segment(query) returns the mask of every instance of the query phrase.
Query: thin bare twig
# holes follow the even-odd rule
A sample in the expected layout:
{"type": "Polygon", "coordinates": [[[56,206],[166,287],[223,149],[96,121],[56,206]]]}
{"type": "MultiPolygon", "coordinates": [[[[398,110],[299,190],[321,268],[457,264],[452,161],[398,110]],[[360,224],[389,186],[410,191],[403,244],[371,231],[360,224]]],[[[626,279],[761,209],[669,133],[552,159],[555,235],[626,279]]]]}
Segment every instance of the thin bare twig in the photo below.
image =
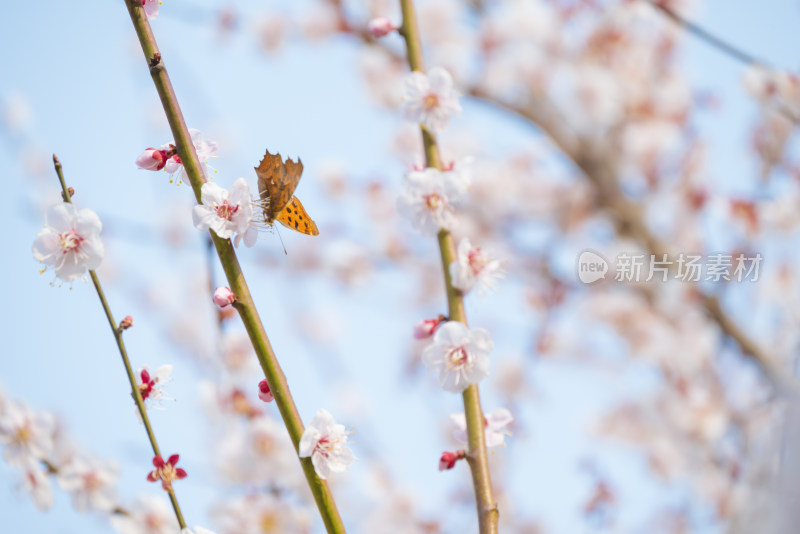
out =
{"type": "Polygon", "coordinates": [[[670,19],[691,34],[728,56],[738,61],[748,65],[755,64],[767,66],[767,64],[707,31],[698,25],[685,18],[668,6],[664,0],[648,1],[648,2],[670,19]]]}
{"type": "MultiPolygon", "coordinates": [[[[471,472],[478,516],[480,534],[497,534],[498,530],[499,511],[493,493],[484,431],[485,421],[480,400],[478,384],[471,384],[462,393],[468,437],[468,453],[466,457],[471,472]]],[[[438,238],[448,304],[449,319],[467,324],[467,320],[462,293],[453,284],[449,267],[456,259],[456,250],[452,236],[448,230],[442,228],[438,234],[438,238]]],[[[412,0],[400,0],[403,20],[400,32],[406,42],[408,65],[412,71],[424,72],[421,39],[412,0]]],[[[420,125],[427,167],[442,169],[436,135],[424,126],[420,125]]]]}
{"type": "MultiPolygon", "coordinates": [[[[123,331],[118,325],[114,318],[95,270],[89,270],[89,274],[97,293],[115,339],[131,388],[131,394],[134,400],[145,428],[152,449],[155,456],[161,455],[136,379],[135,374],[131,366],[123,339],[123,331]]],[[[63,174],[62,164],[54,153],[53,160],[55,169],[62,188],[62,197],[65,203],[71,203],[71,188],[67,187],[63,174]]],[[[187,528],[174,490],[171,486],[167,491],[178,523],[181,529],[187,528]]]]}

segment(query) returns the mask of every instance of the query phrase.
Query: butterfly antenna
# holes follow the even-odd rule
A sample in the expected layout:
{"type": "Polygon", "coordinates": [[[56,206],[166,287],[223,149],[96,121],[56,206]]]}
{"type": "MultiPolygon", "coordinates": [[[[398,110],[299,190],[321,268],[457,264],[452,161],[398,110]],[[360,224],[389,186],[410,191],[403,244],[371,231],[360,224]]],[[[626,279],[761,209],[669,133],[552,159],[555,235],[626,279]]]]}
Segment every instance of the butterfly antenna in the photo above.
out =
{"type": "Polygon", "coordinates": [[[288,255],[285,245],[282,240],[282,236],[280,235],[280,231],[277,225],[275,225],[275,229],[280,241],[285,254],[286,255],[288,255]]]}

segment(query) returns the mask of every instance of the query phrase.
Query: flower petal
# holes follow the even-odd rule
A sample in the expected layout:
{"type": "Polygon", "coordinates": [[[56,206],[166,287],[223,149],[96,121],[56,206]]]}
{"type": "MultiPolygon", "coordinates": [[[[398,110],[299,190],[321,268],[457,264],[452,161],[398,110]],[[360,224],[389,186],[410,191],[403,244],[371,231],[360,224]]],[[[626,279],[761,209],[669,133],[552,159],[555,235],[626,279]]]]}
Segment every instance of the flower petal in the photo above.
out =
{"type": "Polygon", "coordinates": [[[58,232],[64,232],[72,229],[75,221],[77,210],[72,204],[66,203],[60,203],[51,207],[46,214],[46,225],[49,226],[58,232]]]}
{"type": "Polygon", "coordinates": [[[468,341],[470,336],[470,332],[467,326],[457,321],[449,321],[439,326],[434,335],[434,343],[438,345],[443,345],[453,347],[460,346],[468,341]]]}

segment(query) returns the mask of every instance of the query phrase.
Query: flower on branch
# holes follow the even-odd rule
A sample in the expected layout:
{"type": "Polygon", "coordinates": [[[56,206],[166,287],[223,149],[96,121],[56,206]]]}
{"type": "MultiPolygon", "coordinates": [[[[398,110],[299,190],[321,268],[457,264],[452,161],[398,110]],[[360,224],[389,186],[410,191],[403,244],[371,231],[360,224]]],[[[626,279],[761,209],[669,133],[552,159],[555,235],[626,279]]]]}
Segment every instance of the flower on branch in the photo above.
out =
{"type": "Polygon", "coordinates": [[[3,452],[3,457],[12,466],[23,466],[46,459],[52,453],[54,446],[55,418],[47,412],[34,412],[26,405],[9,400],[0,416],[0,445],[4,445],[3,452]]]}
{"type": "Polygon", "coordinates": [[[796,120],[800,120],[800,75],[784,71],[770,69],[759,65],[752,65],[744,72],[743,83],[746,91],[763,105],[784,112],[796,120]]]}
{"type": "Polygon", "coordinates": [[[128,514],[112,514],[109,519],[114,530],[120,534],[175,534],[177,527],[175,516],[165,499],[149,495],[138,498],[132,506],[126,507],[128,514]]]}
{"type": "MultiPolygon", "coordinates": [[[[485,438],[486,446],[490,448],[503,445],[505,436],[511,433],[505,428],[513,421],[513,417],[510,411],[504,408],[499,408],[484,416],[485,438]]],[[[456,425],[456,430],[454,434],[454,438],[461,443],[468,443],[466,418],[464,413],[451,414],[451,421],[456,425]]]]}
{"type": "Polygon", "coordinates": [[[137,370],[139,391],[143,401],[148,406],[163,400],[173,400],[165,394],[164,385],[170,381],[173,365],[166,364],[161,366],[151,374],[147,366],[137,370]]]}
{"type": "Polygon", "coordinates": [[[32,247],[34,259],[55,269],[55,276],[65,282],[69,282],[82,276],[88,270],[96,269],[100,264],[104,256],[104,246],[99,236],[103,226],[99,218],[91,209],[77,209],[73,204],[61,203],[53,206],[47,211],[44,229],[38,233],[32,247]]]}
{"type": "Polygon", "coordinates": [[[442,388],[450,392],[460,393],[470,385],[477,383],[488,376],[489,360],[488,355],[494,346],[487,330],[478,328],[471,330],[462,323],[455,321],[448,321],[437,328],[434,336],[433,343],[422,352],[422,361],[425,366],[439,374],[439,383],[442,388]]]}
{"type": "Polygon", "coordinates": [[[403,190],[397,201],[398,211],[404,216],[409,219],[415,228],[426,235],[435,235],[441,229],[452,229],[456,221],[454,207],[463,197],[466,192],[466,183],[463,175],[454,171],[442,172],[434,168],[427,168],[421,171],[411,171],[405,177],[403,190]]]}
{"type": "Polygon", "coordinates": [[[354,459],[352,451],[346,446],[347,440],[347,433],[344,426],[340,424],[336,424],[331,414],[324,409],[320,409],[305,429],[299,445],[299,455],[302,459],[310,456],[317,475],[322,479],[327,479],[331,472],[344,472],[354,459]]]}
{"type": "Polygon", "coordinates": [[[257,228],[255,224],[253,202],[251,193],[244,178],[239,178],[233,184],[230,193],[216,184],[211,182],[204,183],[201,189],[201,198],[203,203],[194,207],[192,212],[194,225],[198,230],[205,231],[211,229],[219,238],[227,239],[236,234],[234,245],[238,246],[243,237],[246,247],[253,247],[257,240],[257,228]]]}
{"type": "MultiPolygon", "coordinates": [[[[306,508],[296,505],[277,492],[251,492],[246,495],[226,500],[215,507],[214,518],[221,531],[230,534],[262,534],[305,533],[311,531],[311,518],[306,508]]],[[[277,476],[270,472],[271,477],[277,476]]],[[[195,534],[203,534],[201,531],[195,534]]]]}
{"type": "Polygon", "coordinates": [[[157,171],[161,170],[166,166],[167,162],[172,155],[174,155],[174,146],[172,150],[148,148],[139,156],[137,158],[135,162],[138,168],[144,170],[157,171]]]}
{"type": "Polygon", "coordinates": [[[406,117],[424,126],[434,133],[442,131],[447,125],[451,117],[461,112],[461,107],[458,99],[459,93],[454,89],[452,77],[445,69],[438,67],[430,70],[427,75],[421,72],[415,71],[409,74],[405,81],[403,103],[402,107],[406,117]]]}
{"type": "Polygon", "coordinates": [[[235,413],[242,415],[248,418],[258,417],[262,415],[262,411],[251,404],[246,394],[239,389],[235,388],[221,397],[220,400],[224,405],[235,413]]]}
{"type": "MultiPolygon", "coordinates": [[[[172,182],[175,174],[179,173],[178,186],[187,178],[184,166],[181,159],[178,155],[176,145],[172,142],[163,145],[157,149],[150,147],[137,157],[136,164],[140,169],[156,171],[163,170],[169,174],[172,182]]],[[[194,129],[189,129],[190,134],[196,153],[201,164],[201,169],[205,177],[208,179],[209,159],[213,157],[217,149],[217,144],[213,141],[204,140],[201,131],[194,129]]]]}
{"type": "Polygon", "coordinates": [[[162,488],[166,491],[170,491],[172,487],[172,482],[177,479],[184,479],[187,475],[185,470],[181,468],[177,468],[176,465],[179,460],[179,454],[172,454],[165,463],[161,456],[155,456],[153,459],[153,466],[156,468],[147,475],[147,480],[153,482],[161,480],[162,488]]]}
{"type": "Polygon", "coordinates": [[[234,293],[227,287],[219,287],[215,289],[213,296],[213,301],[215,305],[222,309],[226,308],[232,304],[236,301],[236,297],[234,293]]]}
{"type": "MultiPolygon", "coordinates": [[[[201,132],[196,129],[190,129],[189,131],[199,161],[201,165],[201,169],[205,177],[208,178],[209,159],[213,157],[217,149],[217,143],[213,141],[204,140],[201,132]]],[[[186,174],[185,169],[179,156],[176,154],[168,160],[164,170],[172,176],[180,171],[181,179],[186,179],[186,174]]]]}
{"type": "Polygon", "coordinates": [[[58,482],[61,488],[71,494],[74,508],[79,512],[94,511],[111,511],[117,506],[114,488],[118,475],[116,469],[96,460],[77,457],[72,459],[58,471],[58,482]]]}
{"type": "Polygon", "coordinates": [[[146,15],[148,19],[153,20],[157,18],[159,10],[161,4],[161,0],[142,0],[142,5],[146,15]]]}
{"type": "Polygon", "coordinates": [[[458,460],[464,459],[466,456],[466,451],[461,450],[454,452],[450,452],[446,451],[441,455],[439,463],[439,471],[449,470],[453,468],[458,460]]]}
{"type": "Polygon", "coordinates": [[[259,389],[258,395],[259,399],[265,402],[271,402],[274,400],[274,396],[271,391],[266,379],[260,381],[258,385],[259,389]]]}
{"type": "Polygon", "coordinates": [[[118,326],[119,331],[120,330],[126,330],[132,327],[133,325],[133,320],[132,316],[128,315],[121,320],[118,326]]]}
{"type": "Polygon", "coordinates": [[[31,497],[36,507],[40,510],[47,510],[53,505],[53,497],[49,473],[39,462],[31,460],[26,460],[22,466],[20,466],[23,474],[21,486],[31,497]]]}
{"type": "Polygon", "coordinates": [[[446,319],[443,315],[439,315],[437,318],[424,320],[419,322],[414,326],[413,335],[415,339],[425,339],[432,336],[437,328],[441,323],[446,321],[446,319]]]}
{"type": "Polygon", "coordinates": [[[465,293],[469,291],[478,284],[480,294],[491,292],[495,288],[497,279],[502,278],[503,274],[500,261],[494,259],[482,252],[480,248],[472,246],[468,238],[463,238],[459,243],[457,250],[457,260],[451,263],[449,267],[453,286],[465,293]]]}

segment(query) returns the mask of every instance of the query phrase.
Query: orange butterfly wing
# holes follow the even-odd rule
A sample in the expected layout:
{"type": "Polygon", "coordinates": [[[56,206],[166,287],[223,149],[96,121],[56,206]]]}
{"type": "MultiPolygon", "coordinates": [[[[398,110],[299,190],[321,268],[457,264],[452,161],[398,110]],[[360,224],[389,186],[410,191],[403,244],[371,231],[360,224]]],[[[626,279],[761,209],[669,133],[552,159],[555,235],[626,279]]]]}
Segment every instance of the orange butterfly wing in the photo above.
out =
{"type": "Polygon", "coordinates": [[[299,182],[304,167],[300,160],[296,163],[289,158],[284,162],[280,154],[271,155],[267,150],[264,158],[255,169],[258,177],[258,187],[264,210],[265,222],[271,226],[276,220],[288,228],[305,234],[314,236],[319,234],[316,224],[309,216],[298,199],[293,194],[299,182]]]}
{"type": "Polygon", "coordinates": [[[275,219],[283,225],[291,229],[307,235],[315,236],[319,234],[317,226],[313,220],[308,215],[302,204],[296,196],[292,196],[291,200],[287,204],[277,215],[275,219]]]}

